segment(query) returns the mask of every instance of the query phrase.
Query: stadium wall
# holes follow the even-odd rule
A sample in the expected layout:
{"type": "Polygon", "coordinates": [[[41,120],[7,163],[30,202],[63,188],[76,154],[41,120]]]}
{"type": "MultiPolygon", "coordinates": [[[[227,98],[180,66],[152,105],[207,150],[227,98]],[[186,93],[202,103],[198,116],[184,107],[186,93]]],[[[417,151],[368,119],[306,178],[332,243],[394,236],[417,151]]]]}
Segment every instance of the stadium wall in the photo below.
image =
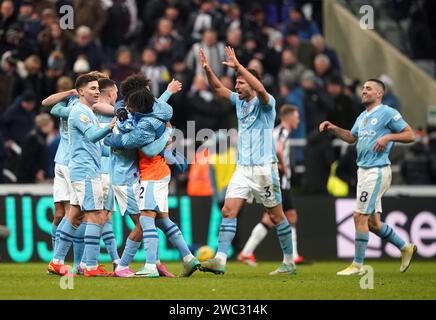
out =
{"type": "MultiPolygon", "coordinates": [[[[339,199],[325,196],[302,196],[294,198],[299,214],[298,231],[299,251],[306,259],[312,261],[342,258],[351,260],[354,250],[354,227],[352,213],[354,206],[354,199],[343,198],[339,199]]],[[[6,225],[10,231],[10,236],[5,240],[0,240],[0,262],[10,262],[47,261],[52,258],[51,231],[51,223],[53,216],[53,201],[50,195],[20,194],[0,194],[0,225],[6,225]]],[[[382,218],[390,224],[400,236],[415,243],[418,247],[418,256],[424,259],[436,258],[436,203],[433,197],[385,197],[383,203],[384,213],[382,218]]],[[[188,244],[195,250],[200,246],[207,244],[215,250],[218,240],[218,230],[221,218],[219,208],[206,197],[170,196],[169,203],[171,217],[180,227],[188,244]]],[[[246,205],[238,219],[238,235],[231,252],[234,257],[249,237],[252,229],[261,220],[262,208],[258,205],[246,205]]],[[[260,260],[281,260],[281,254],[275,232],[270,232],[256,251],[256,257],[260,260]]],[[[378,237],[371,235],[367,252],[369,258],[391,258],[398,257],[398,250],[391,245],[381,241],[378,237]]],[[[114,233],[121,253],[126,238],[133,225],[130,220],[116,212],[113,216],[114,233]]],[[[178,252],[168,244],[162,233],[159,239],[159,255],[163,261],[178,260],[178,252]]],[[[142,249],[135,257],[135,261],[145,261],[145,253],[142,249]]],[[[99,261],[104,262],[111,260],[103,248],[99,261]]]]}

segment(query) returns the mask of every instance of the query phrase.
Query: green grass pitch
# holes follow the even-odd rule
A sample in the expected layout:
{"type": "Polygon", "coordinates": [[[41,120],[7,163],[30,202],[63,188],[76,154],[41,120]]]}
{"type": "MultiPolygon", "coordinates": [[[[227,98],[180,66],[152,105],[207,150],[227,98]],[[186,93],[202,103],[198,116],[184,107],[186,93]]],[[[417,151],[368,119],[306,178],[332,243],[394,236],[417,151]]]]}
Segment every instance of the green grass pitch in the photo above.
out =
{"type": "MultiPolygon", "coordinates": [[[[279,262],[261,262],[258,267],[251,267],[234,262],[228,263],[226,275],[221,276],[197,271],[189,278],[128,279],[118,278],[94,278],[74,277],[73,290],[64,290],[60,288],[60,277],[46,274],[46,263],[9,264],[0,262],[0,299],[134,299],[182,300],[197,299],[217,300],[224,299],[249,299],[284,300],[299,299],[436,299],[436,261],[413,261],[409,270],[403,274],[399,272],[399,261],[388,261],[368,260],[367,264],[374,269],[374,289],[360,289],[360,276],[346,277],[339,277],[334,274],[348,265],[344,261],[327,262],[317,262],[311,265],[299,266],[297,276],[271,276],[267,274],[278,266],[279,262]]],[[[181,267],[179,263],[172,262],[167,264],[170,271],[178,273],[181,267]]],[[[132,269],[139,270],[140,264],[133,264],[132,269]]]]}

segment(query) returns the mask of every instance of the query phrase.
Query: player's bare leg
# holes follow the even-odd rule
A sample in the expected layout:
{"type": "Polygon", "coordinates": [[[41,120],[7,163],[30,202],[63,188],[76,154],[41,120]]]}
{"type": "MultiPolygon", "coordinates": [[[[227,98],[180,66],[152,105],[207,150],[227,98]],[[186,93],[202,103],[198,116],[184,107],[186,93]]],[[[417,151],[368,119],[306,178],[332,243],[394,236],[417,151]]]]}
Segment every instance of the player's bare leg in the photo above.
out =
{"type": "Polygon", "coordinates": [[[228,249],[236,233],[237,217],[238,214],[244,204],[246,200],[241,198],[227,198],[222,209],[222,220],[219,233],[219,243],[217,252],[215,258],[207,260],[201,264],[201,268],[200,270],[217,274],[223,274],[225,273],[228,249]]]}

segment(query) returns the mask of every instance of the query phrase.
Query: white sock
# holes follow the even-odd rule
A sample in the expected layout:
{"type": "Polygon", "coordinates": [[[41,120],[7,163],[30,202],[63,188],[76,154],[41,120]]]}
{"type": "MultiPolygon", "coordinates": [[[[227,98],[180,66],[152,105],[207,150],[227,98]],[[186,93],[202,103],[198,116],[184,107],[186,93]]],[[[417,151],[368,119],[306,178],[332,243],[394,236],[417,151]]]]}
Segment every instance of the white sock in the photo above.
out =
{"type": "Polygon", "coordinates": [[[362,263],[359,263],[355,261],[353,261],[353,264],[360,268],[361,266],[362,268],[362,263]]]}
{"type": "Polygon", "coordinates": [[[269,231],[262,223],[258,223],[253,229],[249,239],[248,240],[243,249],[242,252],[245,255],[251,255],[255,250],[260,243],[265,237],[269,231]]]}
{"type": "Polygon", "coordinates": [[[217,253],[215,257],[215,258],[218,262],[220,264],[225,265],[227,260],[227,255],[222,252],[217,252],[217,253]]]}
{"type": "Polygon", "coordinates": [[[285,254],[283,259],[283,263],[289,265],[293,264],[293,255],[291,254],[292,255],[285,254]]]}
{"type": "Polygon", "coordinates": [[[156,261],[156,265],[162,264],[161,263],[160,259],[157,259],[156,261]]]}
{"type": "Polygon", "coordinates": [[[183,262],[186,263],[190,262],[194,257],[192,253],[189,254],[184,257],[183,258],[183,262]]]}
{"type": "Polygon", "coordinates": [[[292,235],[293,253],[293,257],[294,259],[298,257],[299,256],[297,248],[297,236],[296,229],[295,225],[292,225],[292,235]]]}
{"type": "Polygon", "coordinates": [[[86,263],[82,262],[80,262],[79,266],[83,269],[87,268],[86,267],[86,263]]]}
{"type": "Polygon", "coordinates": [[[129,268],[127,267],[129,266],[122,266],[118,264],[117,268],[116,266],[116,271],[121,271],[129,268]]]}
{"type": "Polygon", "coordinates": [[[86,268],[88,271],[95,270],[96,270],[98,266],[87,266],[86,268]]]}
{"type": "Polygon", "coordinates": [[[64,264],[64,260],[57,259],[53,259],[53,263],[55,264],[62,265],[64,264]]]}
{"type": "Polygon", "coordinates": [[[147,269],[155,269],[157,268],[156,264],[153,264],[145,263],[144,268],[147,269]]]}
{"type": "Polygon", "coordinates": [[[121,259],[117,259],[112,262],[118,265],[121,263],[121,259]]]}

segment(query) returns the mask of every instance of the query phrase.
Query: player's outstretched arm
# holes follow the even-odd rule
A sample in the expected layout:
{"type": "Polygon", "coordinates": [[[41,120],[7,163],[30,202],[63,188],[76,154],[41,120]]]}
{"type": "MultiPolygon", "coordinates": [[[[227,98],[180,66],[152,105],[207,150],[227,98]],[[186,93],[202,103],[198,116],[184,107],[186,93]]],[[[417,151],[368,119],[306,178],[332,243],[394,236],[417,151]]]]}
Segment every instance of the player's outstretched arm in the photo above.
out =
{"type": "Polygon", "coordinates": [[[243,66],[240,64],[236,57],[234,49],[228,46],[225,49],[229,62],[222,62],[227,66],[236,70],[247,82],[256,92],[262,104],[267,104],[269,101],[269,95],[262,83],[252,74],[243,66]]]}
{"type": "Polygon", "coordinates": [[[203,48],[200,48],[199,53],[199,58],[203,68],[205,71],[209,84],[212,89],[217,95],[230,100],[230,97],[232,92],[224,86],[222,82],[220,81],[211,68],[208,63],[208,61],[203,48]]]}
{"type": "Polygon", "coordinates": [[[59,118],[68,119],[70,113],[72,108],[71,106],[67,106],[66,102],[62,101],[54,105],[52,109],[50,110],[50,114],[55,117],[59,118]]]}
{"type": "Polygon", "coordinates": [[[329,121],[325,121],[320,124],[319,129],[320,132],[324,132],[326,131],[330,132],[335,135],[335,136],[348,143],[352,144],[356,142],[357,138],[357,137],[352,134],[351,131],[343,129],[339,127],[334,125],[330,122],[329,121]]]}
{"type": "Polygon", "coordinates": [[[110,105],[111,104],[100,102],[96,102],[92,107],[93,111],[94,111],[100,114],[110,116],[114,116],[115,114],[114,106],[110,105]]]}
{"type": "Polygon", "coordinates": [[[77,91],[76,89],[73,89],[69,90],[53,94],[48,97],[42,101],[42,106],[45,107],[49,107],[54,105],[60,102],[69,96],[78,95],[77,91]]]}

